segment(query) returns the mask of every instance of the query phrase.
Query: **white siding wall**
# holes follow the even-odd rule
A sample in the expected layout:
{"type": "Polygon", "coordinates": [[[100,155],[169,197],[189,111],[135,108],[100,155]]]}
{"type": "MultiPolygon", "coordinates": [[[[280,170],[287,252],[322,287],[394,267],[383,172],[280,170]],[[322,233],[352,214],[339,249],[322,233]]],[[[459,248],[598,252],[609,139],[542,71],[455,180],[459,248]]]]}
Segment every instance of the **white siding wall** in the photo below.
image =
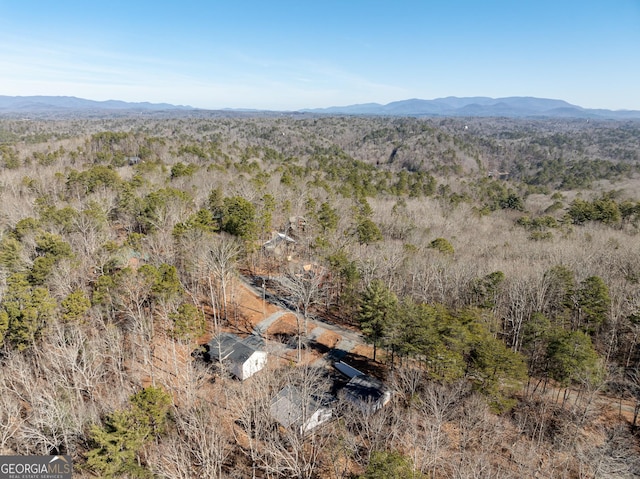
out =
{"type": "Polygon", "coordinates": [[[246,379],[262,369],[266,365],[267,357],[267,353],[263,351],[255,351],[245,362],[242,366],[242,370],[240,374],[236,375],[242,380],[246,379]]]}
{"type": "Polygon", "coordinates": [[[332,413],[331,409],[325,408],[319,408],[300,428],[302,432],[306,432],[311,430],[323,423],[327,421],[332,418],[332,413]]]}

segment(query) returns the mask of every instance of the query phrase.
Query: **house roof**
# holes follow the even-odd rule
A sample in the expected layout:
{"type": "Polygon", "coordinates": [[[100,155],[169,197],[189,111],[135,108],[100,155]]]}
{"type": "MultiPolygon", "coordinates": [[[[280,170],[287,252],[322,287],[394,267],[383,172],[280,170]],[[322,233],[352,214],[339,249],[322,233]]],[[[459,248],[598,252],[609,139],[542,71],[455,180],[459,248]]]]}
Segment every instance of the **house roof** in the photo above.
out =
{"type": "Polygon", "coordinates": [[[299,391],[295,388],[291,386],[285,386],[272,400],[270,410],[272,416],[282,425],[287,428],[290,427],[302,419],[303,411],[303,403],[299,391]]]}
{"type": "Polygon", "coordinates": [[[242,339],[243,343],[250,346],[259,351],[263,351],[265,347],[265,341],[262,337],[257,334],[252,334],[242,339]]]}
{"type": "Polygon", "coordinates": [[[356,403],[360,403],[383,404],[387,402],[390,395],[390,390],[379,380],[373,377],[364,374],[360,374],[351,379],[344,388],[346,398],[356,403]]]}
{"type": "Polygon", "coordinates": [[[287,235],[283,233],[276,233],[271,239],[263,244],[263,248],[264,247],[268,249],[276,247],[283,242],[288,243],[296,243],[296,240],[287,235]]]}
{"type": "Polygon", "coordinates": [[[253,335],[243,339],[232,333],[222,333],[215,337],[208,343],[209,351],[209,356],[213,361],[226,360],[230,360],[236,363],[243,363],[257,351],[261,351],[264,344],[261,338],[253,335]]]}
{"type": "Polygon", "coordinates": [[[324,406],[323,402],[312,395],[309,395],[305,398],[299,390],[294,386],[286,385],[272,400],[270,410],[272,416],[282,425],[287,428],[303,420],[303,416],[305,412],[308,418],[324,406]]]}

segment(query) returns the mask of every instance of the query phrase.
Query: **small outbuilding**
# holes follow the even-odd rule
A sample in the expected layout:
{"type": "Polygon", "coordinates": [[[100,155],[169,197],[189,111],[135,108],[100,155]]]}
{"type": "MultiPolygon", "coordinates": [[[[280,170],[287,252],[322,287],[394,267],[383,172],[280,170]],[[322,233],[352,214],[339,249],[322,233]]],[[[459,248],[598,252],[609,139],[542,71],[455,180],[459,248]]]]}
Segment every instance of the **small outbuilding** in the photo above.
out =
{"type": "Polygon", "coordinates": [[[391,390],[381,381],[375,378],[365,374],[360,374],[352,377],[343,389],[344,398],[363,411],[370,413],[377,411],[388,403],[391,398],[391,390]]]}
{"type": "Polygon", "coordinates": [[[308,432],[332,418],[332,411],[325,399],[310,395],[303,395],[295,386],[286,386],[272,399],[270,410],[272,417],[285,428],[297,428],[301,434],[308,432]]]}
{"type": "Polygon", "coordinates": [[[212,339],[208,344],[208,353],[209,359],[213,362],[222,363],[223,367],[240,380],[245,380],[260,370],[266,365],[267,359],[267,353],[264,349],[264,343],[262,339],[257,336],[251,335],[244,339],[232,333],[222,333],[212,339]]]}
{"type": "Polygon", "coordinates": [[[340,361],[333,364],[336,370],[345,376],[349,379],[351,379],[356,376],[360,375],[364,375],[364,373],[351,366],[343,361],[340,361]]]}

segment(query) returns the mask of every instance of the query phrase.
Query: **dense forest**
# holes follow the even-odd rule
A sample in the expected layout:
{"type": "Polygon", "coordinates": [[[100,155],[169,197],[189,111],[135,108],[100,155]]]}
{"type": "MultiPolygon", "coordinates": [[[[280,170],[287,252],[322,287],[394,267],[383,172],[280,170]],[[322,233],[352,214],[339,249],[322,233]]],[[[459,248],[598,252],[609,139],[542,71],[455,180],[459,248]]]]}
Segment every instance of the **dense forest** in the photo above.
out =
{"type": "Polygon", "coordinates": [[[497,478],[548,477],[627,478],[640,476],[640,240],[640,123],[617,121],[349,117],[302,114],[209,116],[196,112],[191,115],[0,121],[0,454],[70,454],[77,477],[497,478]],[[287,385],[317,396],[334,392],[340,380],[330,364],[316,361],[332,348],[311,333],[311,322],[363,341],[342,359],[382,381],[392,391],[390,403],[376,411],[356,408],[341,393],[332,398],[332,419],[310,431],[280,426],[269,413],[275,395],[287,385]],[[294,317],[290,330],[267,335],[268,366],[241,382],[205,354],[208,341],[222,332],[251,333],[250,311],[264,319],[275,303],[294,317]]]}

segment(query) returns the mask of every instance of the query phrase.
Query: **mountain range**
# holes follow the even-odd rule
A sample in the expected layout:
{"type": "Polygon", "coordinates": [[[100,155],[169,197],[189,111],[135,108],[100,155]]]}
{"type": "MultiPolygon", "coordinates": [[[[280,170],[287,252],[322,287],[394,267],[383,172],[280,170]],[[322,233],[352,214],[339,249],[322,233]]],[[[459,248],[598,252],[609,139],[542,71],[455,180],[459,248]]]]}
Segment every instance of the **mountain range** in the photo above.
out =
{"type": "MultiPolygon", "coordinates": [[[[426,116],[540,118],[626,119],[640,119],[640,111],[624,110],[587,109],[561,100],[530,97],[509,97],[501,98],[479,97],[448,97],[430,100],[412,99],[392,102],[387,104],[370,103],[299,110],[299,113],[343,115],[426,116]]],[[[97,101],[67,96],[0,96],[0,115],[45,115],[68,116],[76,114],[105,116],[113,114],[173,112],[203,112],[207,111],[189,106],[160,103],[139,102],[135,103],[115,100],[97,101]]],[[[240,109],[225,109],[226,112],[247,112],[240,109]]],[[[258,110],[250,110],[258,114],[258,110]]]]}
{"type": "Polygon", "coordinates": [[[303,110],[307,112],[322,114],[371,115],[406,116],[504,117],[576,118],[611,119],[640,119],[640,111],[624,110],[587,109],[561,100],[530,97],[510,97],[500,98],[478,97],[447,97],[432,100],[414,99],[393,102],[386,104],[371,103],[315,109],[303,110]]]}
{"type": "Polygon", "coordinates": [[[132,110],[143,111],[188,110],[194,109],[189,106],[178,106],[166,103],[157,103],[141,102],[135,103],[116,100],[97,101],[68,96],[0,96],[0,113],[16,113],[33,114],[44,113],[87,112],[128,111],[132,110]]]}

